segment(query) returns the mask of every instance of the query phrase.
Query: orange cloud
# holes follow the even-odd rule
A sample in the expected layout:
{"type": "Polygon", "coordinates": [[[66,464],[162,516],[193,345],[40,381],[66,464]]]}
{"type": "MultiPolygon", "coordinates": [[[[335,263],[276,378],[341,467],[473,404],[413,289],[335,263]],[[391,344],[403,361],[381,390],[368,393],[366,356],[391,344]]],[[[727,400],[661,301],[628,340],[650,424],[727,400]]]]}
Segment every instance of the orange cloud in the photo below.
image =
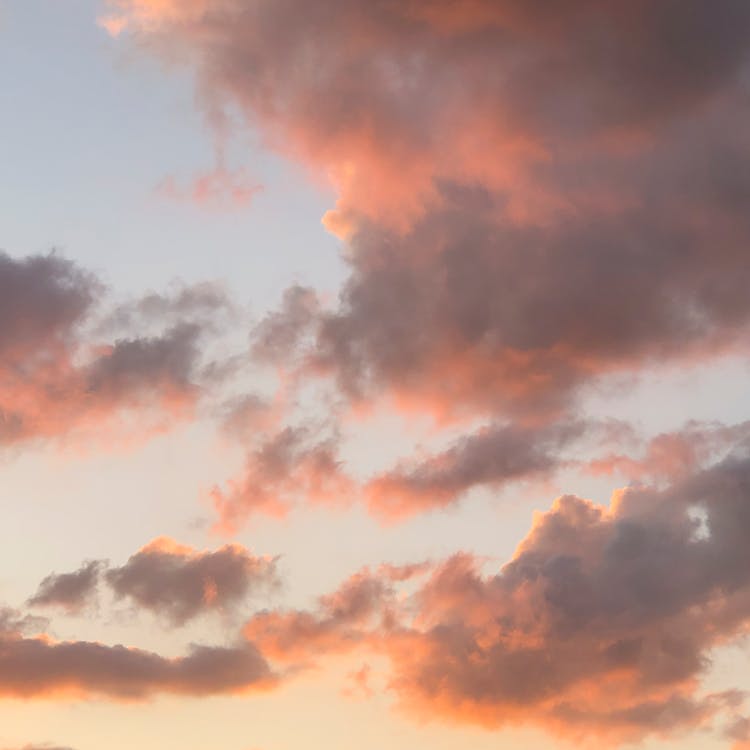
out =
{"type": "Polygon", "coordinates": [[[215,487],[210,495],[219,517],[217,528],[228,533],[256,513],[283,518],[297,503],[306,501],[314,504],[345,505],[350,502],[356,490],[356,485],[343,471],[337,455],[337,439],[333,437],[320,438],[314,430],[305,427],[295,428],[287,427],[270,436],[249,452],[246,458],[244,474],[239,480],[230,480],[226,489],[215,487]]]}
{"type": "Polygon", "coordinates": [[[0,693],[3,697],[28,699],[47,698],[83,699],[91,697],[104,697],[115,700],[143,700],[162,693],[192,696],[242,693],[272,688],[277,680],[260,654],[248,644],[233,648],[194,646],[187,655],[170,659],[151,652],[119,645],[109,646],[94,642],[76,641],[55,641],[44,635],[29,637],[7,625],[0,628],[0,693]]]}
{"type": "Polygon", "coordinates": [[[373,515],[387,521],[397,521],[427,510],[446,507],[456,504],[463,495],[472,488],[480,485],[497,489],[512,483],[545,478],[565,463],[560,454],[563,447],[581,437],[587,427],[582,423],[525,428],[517,425],[501,425],[485,428],[470,436],[462,439],[445,451],[417,462],[403,463],[391,470],[368,481],[364,489],[368,509],[373,515]]]}
{"type": "Polygon", "coordinates": [[[104,581],[118,600],[127,600],[140,610],[148,610],[175,626],[181,625],[207,612],[229,613],[258,595],[275,589],[278,585],[276,559],[252,554],[240,544],[227,544],[215,550],[196,550],[166,537],[159,537],[143,547],[120,566],[112,566],[104,561],[90,561],[73,573],[51,574],[42,581],[37,592],[27,603],[33,607],[59,606],[71,613],[79,613],[94,599],[100,579],[104,581]]]}
{"type": "Polygon", "coordinates": [[[701,685],[714,649],[743,637],[750,627],[750,587],[746,507],[750,462],[743,448],[738,453],[663,490],[632,488],[616,493],[609,508],[571,495],[558,498],[548,512],[541,513],[513,556],[498,572],[486,574],[480,561],[463,552],[427,569],[418,568],[402,577],[383,571],[361,571],[311,611],[263,612],[250,619],[243,633],[274,662],[298,664],[323,661],[326,654],[362,649],[390,657],[389,684],[405,708],[421,718],[477,723],[490,727],[532,723],[569,737],[615,744],[705,727],[718,715],[735,712],[745,699],[740,689],[708,694],[701,685]],[[692,511],[699,507],[705,519],[699,523],[692,511]],[[414,576],[429,573],[423,582],[414,576]]]}

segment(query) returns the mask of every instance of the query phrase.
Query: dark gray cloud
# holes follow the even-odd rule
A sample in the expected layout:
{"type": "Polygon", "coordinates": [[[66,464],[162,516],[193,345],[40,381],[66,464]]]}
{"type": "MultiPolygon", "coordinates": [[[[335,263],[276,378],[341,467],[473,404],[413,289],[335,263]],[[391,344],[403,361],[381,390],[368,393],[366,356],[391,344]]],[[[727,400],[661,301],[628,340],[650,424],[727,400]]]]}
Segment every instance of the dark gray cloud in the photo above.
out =
{"type": "Polygon", "coordinates": [[[101,561],[90,561],[83,564],[76,572],[59,574],[53,573],[43,579],[40,584],[36,593],[27,602],[29,606],[60,607],[72,614],[80,612],[93,602],[97,591],[100,575],[106,564],[101,561]]]}
{"type": "Polygon", "coordinates": [[[461,439],[447,450],[415,462],[403,463],[367,482],[365,489],[369,510],[375,515],[386,520],[398,520],[430,509],[446,507],[456,503],[464,493],[476,486],[482,485],[497,489],[515,482],[545,478],[565,463],[561,453],[563,449],[582,437],[588,427],[583,423],[574,423],[524,427],[517,425],[501,425],[485,428],[470,436],[461,439]]]}
{"type": "Polygon", "coordinates": [[[171,328],[159,336],[116,340],[110,350],[100,356],[86,370],[86,392],[96,398],[136,398],[145,391],[173,390],[176,395],[189,397],[190,391],[196,387],[193,381],[198,360],[198,343],[201,331],[197,325],[186,323],[171,328]]]}
{"type": "Polygon", "coordinates": [[[69,341],[77,325],[81,324],[102,292],[101,284],[91,275],[68,260],[54,254],[31,256],[20,260],[0,252],[0,351],[5,361],[20,363],[24,356],[31,354],[51,356],[57,348],[69,341]]]}
{"type": "Polygon", "coordinates": [[[264,437],[246,455],[244,472],[240,478],[229,482],[226,488],[215,487],[212,492],[214,505],[219,515],[219,527],[225,531],[231,531],[253,514],[258,513],[280,517],[286,515],[298,502],[345,505],[353,499],[356,489],[354,483],[344,470],[338,454],[339,438],[336,434],[324,434],[313,426],[304,425],[295,427],[285,427],[264,437]]]}
{"type": "Polygon", "coordinates": [[[533,529],[498,575],[484,577],[470,558],[461,555],[448,562],[418,594],[420,634],[410,653],[408,637],[396,636],[396,682],[414,708],[431,706],[488,723],[503,723],[505,716],[529,714],[539,721],[581,733],[611,730],[616,736],[629,738],[703,724],[716,711],[736,703],[737,695],[702,695],[699,686],[714,649],[742,635],[750,617],[750,583],[747,546],[741,541],[747,530],[747,506],[750,495],[750,462],[746,454],[732,457],[665,490],[629,489],[617,494],[610,510],[573,496],[560,497],[550,511],[537,519],[533,529]],[[700,509],[702,521],[692,512],[700,509]]]}
{"type": "Polygon", "coordinates": [[[111,646],[85,641],[56,641],[45,635],[28,636],[23,634],[42,624],[36,617],[34,622],[12,610],[4,609],[0,611],[0,695],[11,698],[37,698],[63,695],[76,698],[102,696],[117,700],[145,699],[160,693],[200,696],[215,694],[238,693],[271,687],[277,680],[263,658],[251,644],[243,644],[233,647],[192,646],[186,656],[167,658],[151,652],[119,645],[111,646]]]}
{"type": "MultiPolygon", "coordinates": [[[[313,161],[334,161],[345,149],[363,148],[368,137],[371,150],[388,162],[442,147],[447,161],[457,149],[455,134],[488,121],[488,138],[505,129],[551,139],[591,138],[605,132],[653,125],[698,109],[735,81],[748,57],[746,42],[750,13],[742,0],[670,0],[655,7],[644,1],[617,0],[602,6],[589,0],[523,5],[511,0],[477,0],[395,3],[338,0],[310,5],[301,11],[293,0],[240,4],[215,1],[164,16],[163,24],[147,24],[142,31],[163,36],[171,49],[182,42],[213,85],[212,94],[235,97],[282,144],[313,161]]],[[[140,5],[130,0],[115,3],[126,10],[140,5]]]]}
{"type": "Polygon", "coordinates": [[[30,698],[63,695],[74,697],[102,696],[117,700],[145,699],[160,693],[196,696],[244,692],[271,686],[274,679],[265,661],[251,645],[234,648],[194,646],[185,657],[166,658],[151,652],[120,646],[109,646],[91,642],[52,642],[48,639],[0,636],[0,695],[16,698],[30,698]]]}
{"type": "Polygon", "coordinates": [[[214,551],[197,551],[163,538],[151,542],[136,553],[122,566],[108,569],[103,576],[117,598],[130,600],[137,608],[149,610],[175,625],[180,625],[208,611],[230,612],[260,593],[267,593],[278,585],[274,559],[254,556],[239,544],[226,545],[214,551]]]}

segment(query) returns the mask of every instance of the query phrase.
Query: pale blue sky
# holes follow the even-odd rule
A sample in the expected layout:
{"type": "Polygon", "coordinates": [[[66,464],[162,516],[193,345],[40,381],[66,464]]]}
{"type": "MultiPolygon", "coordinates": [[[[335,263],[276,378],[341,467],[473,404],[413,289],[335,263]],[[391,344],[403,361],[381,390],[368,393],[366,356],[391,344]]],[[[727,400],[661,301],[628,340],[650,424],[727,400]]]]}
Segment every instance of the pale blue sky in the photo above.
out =
{"type": "Polygon", "coordinates": [[[334,200],[320,179],[316,185],[298,168],[254,146],[246,128],[230,144],[231,167],[242,167],[265,187],[248,207],[198,208],[189,202],[173,201],[155,192],[160,182],[170,174],[183,181],[214,166],[214,138],[195,102],[192,78],[177,67],[166,73],[157,60],[134,53],[123,40],[113,39],[94,23],[100,5],[92,0],[25,0],[3,3],[0,30],[0,162],[2,166],[0,247],[14,256],[56,248],[98,272],[121,292],[142,292],[145,287],[159,288],[176,277],[189,281],[222,278],[256,311],[269,307],[292,280],[335,291],[342,274],[337,241],[320,225],[320,218],[334,200]]]}

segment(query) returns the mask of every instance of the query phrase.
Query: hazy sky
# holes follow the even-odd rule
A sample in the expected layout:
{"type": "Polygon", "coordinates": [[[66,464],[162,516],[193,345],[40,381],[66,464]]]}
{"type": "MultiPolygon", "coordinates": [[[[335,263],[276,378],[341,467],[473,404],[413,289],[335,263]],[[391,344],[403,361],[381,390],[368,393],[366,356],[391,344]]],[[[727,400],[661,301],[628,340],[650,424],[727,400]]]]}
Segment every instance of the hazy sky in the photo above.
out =
{"type": "Polygon", "coordinates": [[[621,747],[749,750],[750,737],[750,398],[747,387],[750,317],[750,5],[743,0],[629,0],[534,3],[504,0],[0,0],[0,499],[0,750],[294,750],[621,747]]]}

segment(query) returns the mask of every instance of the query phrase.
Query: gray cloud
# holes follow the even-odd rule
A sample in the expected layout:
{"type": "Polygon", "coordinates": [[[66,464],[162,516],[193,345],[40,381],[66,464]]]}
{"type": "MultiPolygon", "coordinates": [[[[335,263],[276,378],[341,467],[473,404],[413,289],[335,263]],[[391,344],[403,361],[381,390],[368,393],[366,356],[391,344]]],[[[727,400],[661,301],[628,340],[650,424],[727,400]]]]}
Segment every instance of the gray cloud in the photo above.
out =
{"type": "Polygon", "coordinates": [[[192,646],[187,655],[175,658],[166,658],[154,653],[121,645],[111,646],[85,641],[55,641],[43,634],[31,637],[24,635],[24,630],[37,629],[38,619],[33,623],[11,610],[0,610],[0,695],[13,698],[37,698],[64,695],[80,698],[102,696],[118,700],[145,699],[159,693],[200,696],[213,694],[234,693],[270,687],[277,681],[263,658],[251,644],[227,647],[192,646]]]}
{"type": "Polygon", "coordinates": [[[727,426],[717,422],[706,422],[690,421],[677,431],[659,433],[648,441],[641,455],[636,456],[614,453],[590,461],[587,468],[595,474],[606,474],[619,473],[634,481],[645,480],[676,479],[694,472],[697,468],[717,459],[738,445],[750,441],[750,421],[727,426]]]}
{"type": "Polygon", "coordinates": [[[91,603],[95,597],[100,575],[106,564],[101,561],[91,561],[84,563],[76,572],[59,574],[53,573],[43,579],[38,588],[37,593],[26,602],[31,606],[54,607],[61,607],[71,613],[78,613],[91,603]]]}
{"type": "Polygon", "coordinates": [[[251,646],[232,648],[194,646],[186,656],[169,659],[150,652],[122,646],[110,646],[89,642],[51,642],[46,639],[1,636],[0,641],[0,695],[17,698],[33,698],[67,694],[80,697],[99,696],[122,700],[144,699],[160,693],[196,696],[242,692],[272,686],[274,679],[265,661],[251,646]]]}
{"type": "Polygon", "coordinates": [[[120,334],[113,342],[105,337],[107,326],[99,326],[110,298],[100,281],[73,263],[54,254],[15,259],[3,254],[0,259],[0,445],[9,446],[29,441],[83,437],[106,425],[126,429],[128,412],[138,412],[140,434],[148,434],[151,424],[161,427],[189,413],[200,395],[202,357],[199,346],[216,319],[227,311],[228,303],[220,290],[212,285],[186,286],[170,296],[148,295],[135,304],[139,314],[118,314],[120,334]]]}
{"type": "Polygon", "coordinates": [[[102,287],[96,279],[69,261],[55,254],[31,256],[23,259],[15,259],[4,253],[0,253],[0,341],[0,351],[5,359],[17,362],[30,353],[51,355],[54,349],[65,344],[73,334],[76,326],[82,322],[102,292],[102,287]]]}
{"type": "Polygon", "coordinates": [[[416,462],[404,463],[369,481],[364,488],[371,513],[387,520],[396,520],[430,509],[445,507],[457,503],[461,496],[475,486],[483,485],[497,489],[515,482],[546,477],[565,463],[560,453],[564,448],[582,437],[587,427],[584,422],[525,427],[515,425],[502,425],[485,428],[470,436],[461,439],[447,450],[416,462]]]}
{"type": "Polygon", "coordinates": [[[0,635],[8,633],[36,633],[44,631],[50,622],[45,618],[27,614],[10,607],[0,605],[0,635]]]}
{"type": "Polygon", "coordinates": [[[254,358],[258,361],[273,364],[278,364],[288,360],[292,352],[296,351],[304,341],[306,334],[315,329],[320,309],[320,305],[316,294],[312,289],[296,285],[286,289],[279,309],[268,314],[253,330],[251,351],[254,358]]]}
{"type": "Polygon", "coordinates": [[[175,625],[180,625],[208,611],[230,612],[249,598],[273,589],[278,585],[274,559],[252,556],[242,545],[234,544],[226,545],[214,551],[198,551],[178,545],[167,539],[157,539],[137,552],[122,566],[108,569],[103,576],[117,598],[129,600],[139,608],[149,610],[175,625]]]}

